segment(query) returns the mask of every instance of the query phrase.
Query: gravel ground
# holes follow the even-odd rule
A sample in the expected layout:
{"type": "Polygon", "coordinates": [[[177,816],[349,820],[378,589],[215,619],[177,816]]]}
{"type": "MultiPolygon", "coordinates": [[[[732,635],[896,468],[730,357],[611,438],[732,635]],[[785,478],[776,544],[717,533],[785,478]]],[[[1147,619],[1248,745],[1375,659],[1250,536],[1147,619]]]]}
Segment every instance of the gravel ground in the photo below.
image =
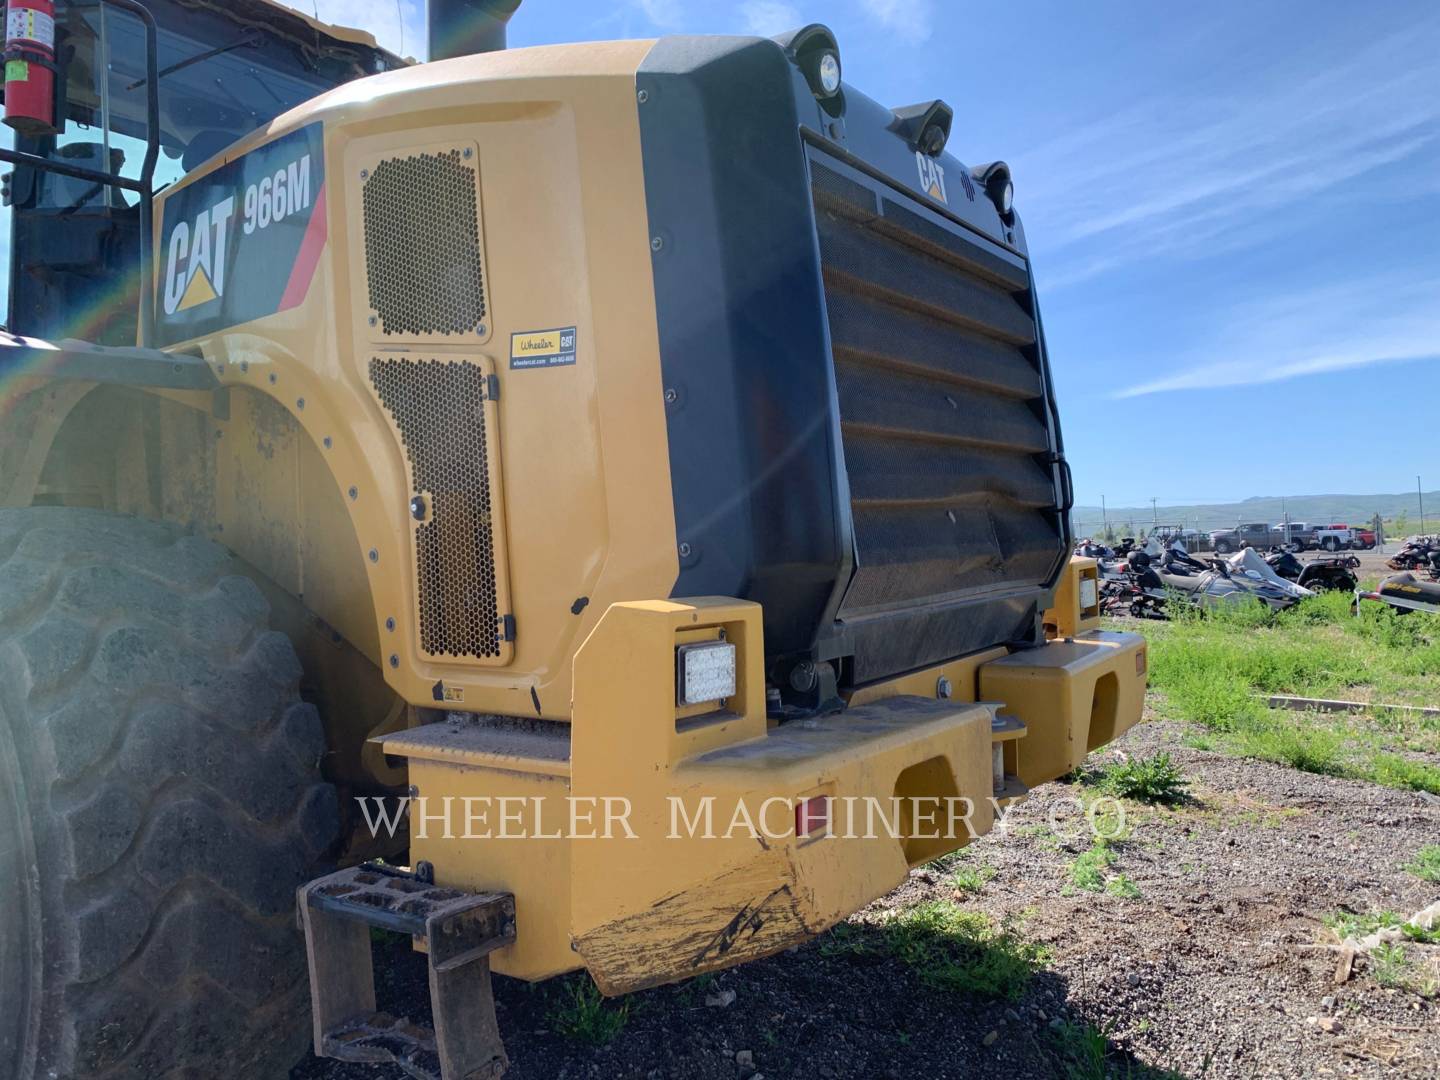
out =
{"type": "MultiPolygon", "coordinates": [[[[708,985],[669,987],[631,996],[625,1029],[604,1047],[576,1043],[551,1031],[558,984],[535,987],[497,978],[500,1023],[513,1064],[508,1078],[623,1077],[741,1080],[755,1077],[1047,1077],[1066,1075],[1052,1026],[1057,1020],[1086,1021],[1109,1035],[1111,1075],[1142,1077],[1167,1069],[1185,1076],[1426,1078],[1440,1076],[1440,1002],[1409,990],[1381,988],[1363,959],[1351,980],[1336,986],[1326,914],[1390,909],[1407,916],[1440,898],[1440,885],[1424,882],[1401,869],[1422,845],[1440,842],[1440,799],[1186,748],[1181,724],[1153,720],[1116,741],[1101,757],[1170,750],[1191,783],[1191,801],[1175,810],[1142,809],[1113,866],[1139,888],[1137,899],[1072,890],[1066,867],[1090,842],[1072,807],[1078,786],[1046,784],[1011,814],[1007,828],[976,843],[965,864],[993,867],[994,877],[977,893],[957,894],[947,872],[922,867],[899,889],[856,917],[860,924],[921,900],[949,897],[1000,919],[1016,918],[1023,936],[1049,944],[1054,956],[1017,1003],[976,1001],[925,988],[910,969],[878,952],[840,956],[821,939],[792,952],[725,973],[708,985]],[[733,989],[734,1003],[707,1008],[704,998],[733,989]]],[[[383,1008],[425,1014],[424,965],[403,945],[377,945],[383,1008]]],[[[293,1080],[399,1080],[399,1070],[309,1060],[295,1069],[293,1080]]],[[[1440,947],[1410,947],[1440,982],[1440,947]]]]}

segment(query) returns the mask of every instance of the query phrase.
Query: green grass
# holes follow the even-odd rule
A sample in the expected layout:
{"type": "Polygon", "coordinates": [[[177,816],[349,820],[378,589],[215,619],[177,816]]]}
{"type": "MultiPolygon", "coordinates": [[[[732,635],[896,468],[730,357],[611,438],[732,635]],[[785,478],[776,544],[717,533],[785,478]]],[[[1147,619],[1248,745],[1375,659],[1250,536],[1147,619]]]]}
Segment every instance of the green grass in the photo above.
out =
{"type": "Polygon", "coordinates": [[[1070,1080],[1105,1080],[1108,1074],[1106,1059],[1109,1052],[1109,1044],[1106,1034],[1089,1023],[1079,1023],[1065,1022],[1055,1032],[1054,1038],[1065,1069],[1065,1076],[1070,1080]]]}
{"type": "Polygon", "coordinates": [[[1098,774],[1098,782],[1104,790],[1115,796],[1154,804],[1175,805],[1183,802],[1186,797],[1188,785],[1179,767],[1173,763],[1170,754],[1162,752],[1147,758],[1135,758],[1103,767],[1098,774]]]}
{"type": "Polygon", "coordinates": [[[1407,986],[1410,980],[1410,963],[1405,953],[1404,947],[1396,943],[1385,943],[1376,947],[1371,954],[1372,970],[1376,982],[1385,987],[1400,988],[1407,986]]]}
{"type": "Polygon", "coordinates": [[[962,863],[954,868],[950,880],[957,891],[964,892],[978,892],[984,885],[995,877],[996,871],[994,867],[984,861],[978,861],[973,864],[962,863]]]}
{"type": "Polygon", "coordinates": [[[594,1045],[603,1045],[612,1041],[624,1028],[629,1018],[629,1001],[608,1002],[588,976],[584,974],[570,978],[562,985],[558,1001],[552,1006],[550,1013],[550,1025],[563,1036],[594,1045]]]}
{"type": "Polygon", "coordinates": [[[1390,709],[1359,713],[1302,713],[1268,708],[1264,698],[1273,694],[1357,700],[1399,705],[1425,705],[1440,699],[1440,616],[1418,613],[1402,616],[1380,604],[1364,605],[1358,618],[1351,613],[1349,594],[1327,592],[1280,614],[1249,606],[1200,616],[1182,611],[1171,623],[1144,622],[1137,627],[1149,640],[1150,681],[1161,713],[1202,728],[1187,739],[1191,745],[1284,764],[1308,772],[1361,779],[1396,788],[1440,793],[1440,718],[1390,709]]]}
{"type": "Polygon", "coordinates": [[[1440,882],[1440,845],[1427,845],[1418,851],[1413,861],[1403,868],[1423,880],[1431,882],[1440,882]]]}
{"type": "Polygon", "coordinates": [[[1383,929],[1396,929],[1408,940],[1422,944],[1440,944],[1440,927],[1428,929],[1405,920],[1393,910],[1366,913],[1337,912],[1325,917],[1324,924],[1340,939],[1350,938],[1359,939],[1383,929]]]}
{"type": "Polygon", "coordinates": [[[1103,841],[1097,840],[1092,847],[1075,859],[1068,867],[1068,872],[1072,886],[1086,891],[1101,892],[1105,886],[1107,869],[1114,863],[1116,857],[1110,846],[1103,841]]]}
{"type": "Polygon", "coordinates": [[[1340,938],[1362,938],[1381,929],[1399,928],[1405,921],[1395,912],[1389,910],[1369,913],[1337,912],[1325,917],[1324,924],[1340,938]]]}
{"type": "Polygon", "coordinates": [[[1014,1001],[1021,997],[1033,974],[1049,959],[1049,951],[1043,946],[1025,941],[1009,922],[997,928],[985,914],[966,910],[949,901],[935,899],[897,913],[880,928],[883,947],[890,955],[914,970],[923,984],[937,990],[1014,1001]]]}
{"type": "MultiPolygon", "coordinates": [[[[1126,1080],[1183,1080],[1181,1074],[1168,1070],[1151,1067],[1118,1054],[1110,1044],[1106,1029],[1101,1029],[1086,1021],[1064,1022],[1052,1035],[1053,1041],[1067,1080],[1108,1080],[1112,1077],[1120,1077],[1126,1080]]],[[[1148,1021],[1141,1020],[1142,1030],[1148,1030],[1148,1021]]]]}
{"type": "Polygon", "coordinates": [[[1092,892],[1102,892],[1115,896],[1130,899],[1140,897],[1140,889],[1123,873],[1110,871],[1117,858],[1111,843],[1098,838],[1091,847],[1069,864],[1068,871],[1071,887],[1092,892]]]}

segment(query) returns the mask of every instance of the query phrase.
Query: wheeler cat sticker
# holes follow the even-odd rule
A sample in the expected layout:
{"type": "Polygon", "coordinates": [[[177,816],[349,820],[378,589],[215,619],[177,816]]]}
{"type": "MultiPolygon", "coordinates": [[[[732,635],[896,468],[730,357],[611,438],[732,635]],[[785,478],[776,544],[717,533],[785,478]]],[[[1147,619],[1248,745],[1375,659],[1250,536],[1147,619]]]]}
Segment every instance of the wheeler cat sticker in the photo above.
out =
{"type": "Polygon", "coordinates": [[[157,254],[160,265],[157,324],[161,344],[172,344],[298,306],[305,298],[326,241],[323,128],[318,122],[261,146],[176,192],[165,200],[161,247],[157,254]]]}
{"type": "Polygon", "coordinates": [[[572,365],[576,362],[576,326],[548,330],[511,333],[511,369],[539,368],[572,365]]]}

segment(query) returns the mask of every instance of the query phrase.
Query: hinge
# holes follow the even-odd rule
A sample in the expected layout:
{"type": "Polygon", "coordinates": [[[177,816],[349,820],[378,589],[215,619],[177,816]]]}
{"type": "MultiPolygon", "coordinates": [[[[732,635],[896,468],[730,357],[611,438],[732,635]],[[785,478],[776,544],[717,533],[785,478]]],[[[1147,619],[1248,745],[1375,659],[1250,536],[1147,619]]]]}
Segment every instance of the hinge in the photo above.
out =
{"type": "Polygon", "coordinates": [[[500,397],[500,382],[496,374],[492,373],[487,376],[487,389],[486,391],[487,399],[491,401],[498,401],[500,397]]]}
{"type": "Polygon", "coordinates": [[[502,617],[502,632],[500,638],[501,641],[510,642],[514,642],[516,637],[516,626],[514,614],[507,614],[502,617]]]}

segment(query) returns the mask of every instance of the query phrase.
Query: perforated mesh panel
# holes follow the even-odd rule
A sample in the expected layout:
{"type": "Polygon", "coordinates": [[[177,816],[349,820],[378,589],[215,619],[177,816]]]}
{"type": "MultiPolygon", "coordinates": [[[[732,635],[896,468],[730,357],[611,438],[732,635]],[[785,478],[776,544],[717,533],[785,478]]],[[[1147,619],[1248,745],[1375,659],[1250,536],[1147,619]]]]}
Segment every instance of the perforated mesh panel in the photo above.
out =
{"type": "Polygon", "coordinates": [[[370,376],[381,401],[397,425],[411,468],[413,489],[426,501],[426,519],[416,526],[416,566],[421,646],[429,655],[499,657],[505,629],[497,600],[497,563],[485,409],[487,379],[481,368],[471,363],[377,358],[370,361],[370,376]]]}
{"type": "Polygon", "coordinates": [[[450,335],[475,333],[486,313],[481,254],[476,172],[458,149],[438,154],[426,153],[381,161],[364,182],[362,196],[369,303],[385,335],[450,335]]]}

